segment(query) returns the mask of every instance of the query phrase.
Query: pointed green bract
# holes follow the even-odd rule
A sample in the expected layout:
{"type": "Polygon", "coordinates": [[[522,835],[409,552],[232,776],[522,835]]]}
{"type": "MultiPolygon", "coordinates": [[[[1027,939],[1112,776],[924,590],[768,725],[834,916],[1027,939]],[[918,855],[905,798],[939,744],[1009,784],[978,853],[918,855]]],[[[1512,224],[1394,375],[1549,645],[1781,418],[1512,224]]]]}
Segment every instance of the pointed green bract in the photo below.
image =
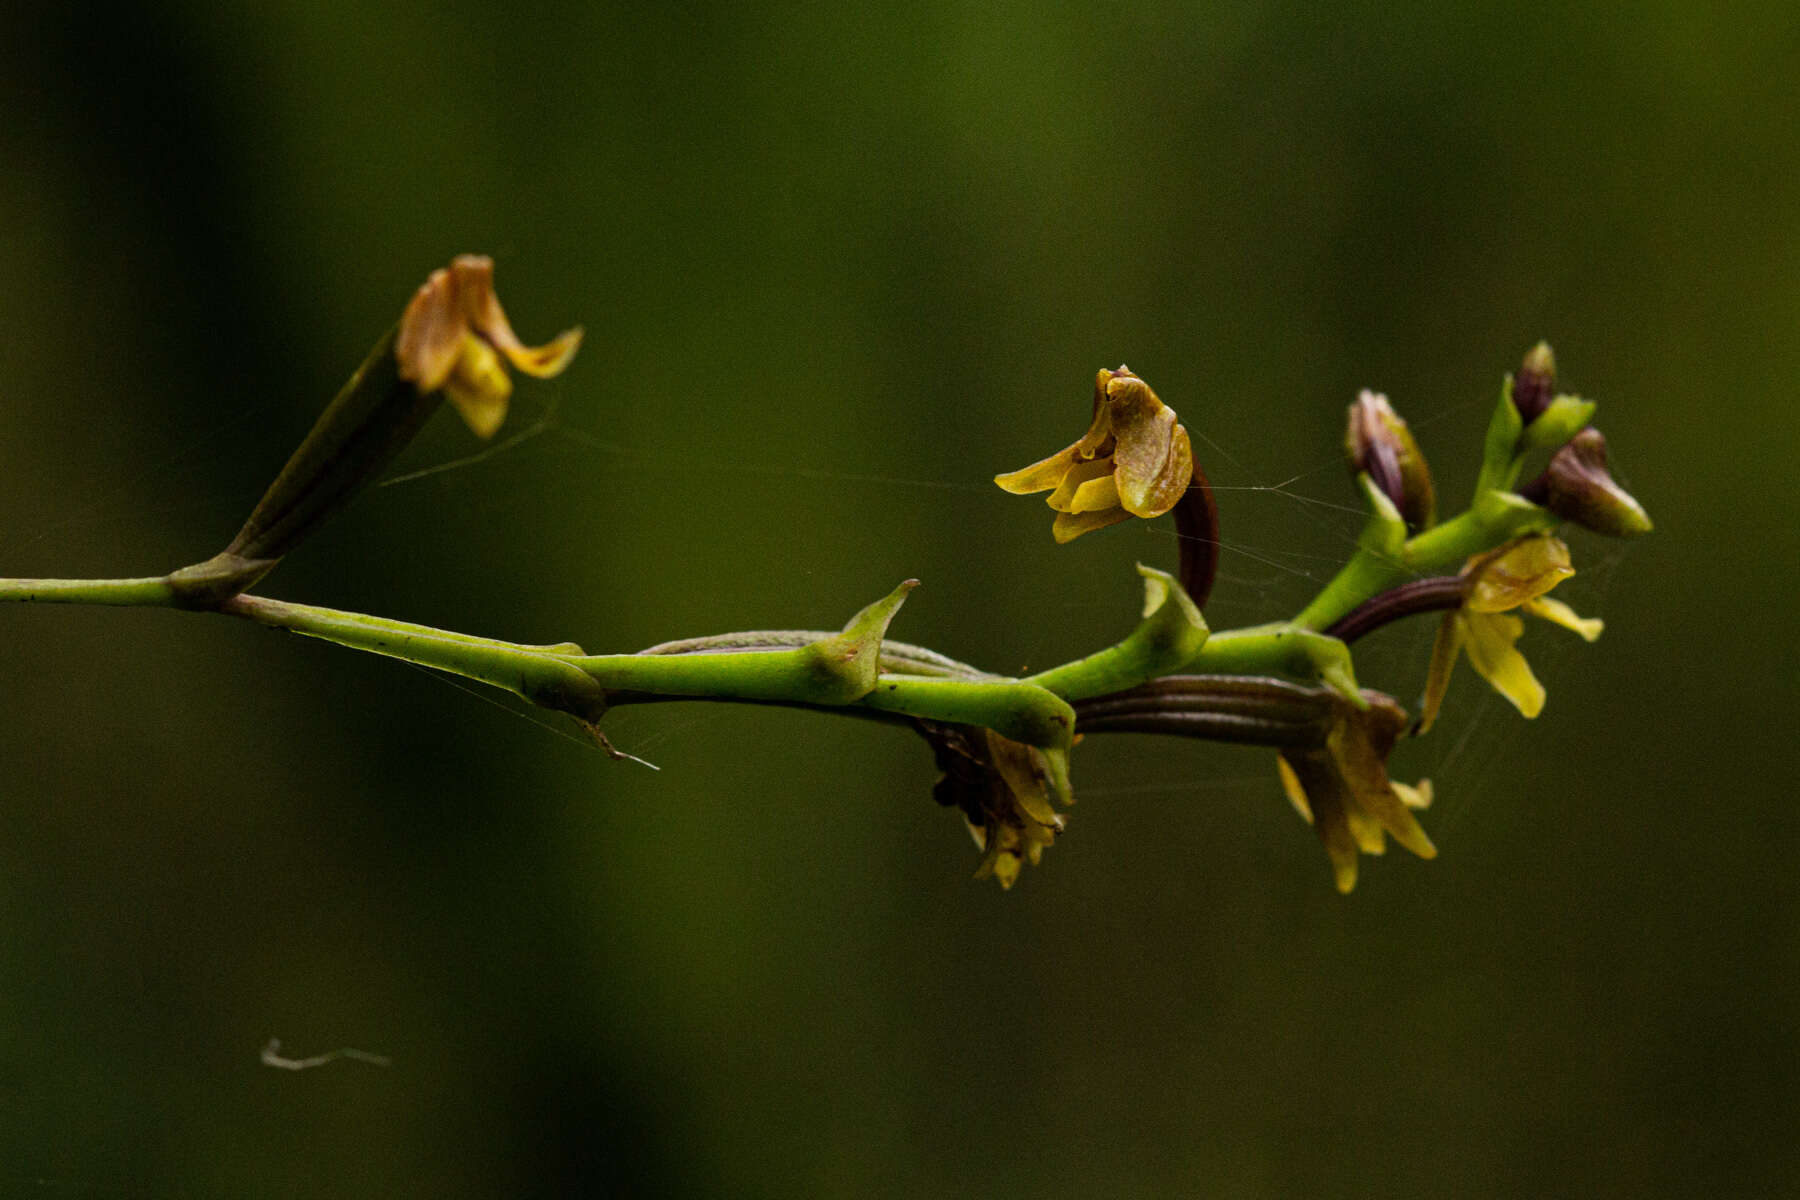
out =
{"type": "Polygon", "coordinates": [[[906,580],[884,597],[860,610],[836,637],[811,644],[797,652],[820,673],[822,683],[817,696],[824,703],[850,703],[874,690],[879,671],[881,642],[889,625],[911,591],[919,585],[919,580],[906,580]]]}
{"type": "Polygon", "coordinates": [[[1481,467],[1475,492],[1477,503],[1485,491],[1509,488],[1517,476],[1519,443],[1524,426],[1512,397],[1513,379],[1509,375],[1503,385],[1500,396],[1491,416],[1484,442],[1481,467]]]}
{"type": "Polygon", "coordinates": [[[1031,677],[1027,681],[1073,700],[1128,688],[1160,675],[1179,670],[1200,652],[1210,632],[1200,612],[1173,575],[1138,563],[1144,589],[1143,614],[1137,627],[1121,642],[1083,658],[1031,677]]]}
{"type": "Polygon", "coordinates": [[[1595,402],[1568,395],[1556,396],[1546,409],[1523,430],[1519,450],[1521,454],[1540,449],[1552,449],[1562,446],[1589,424],[1597,408],[1595,402]]]}

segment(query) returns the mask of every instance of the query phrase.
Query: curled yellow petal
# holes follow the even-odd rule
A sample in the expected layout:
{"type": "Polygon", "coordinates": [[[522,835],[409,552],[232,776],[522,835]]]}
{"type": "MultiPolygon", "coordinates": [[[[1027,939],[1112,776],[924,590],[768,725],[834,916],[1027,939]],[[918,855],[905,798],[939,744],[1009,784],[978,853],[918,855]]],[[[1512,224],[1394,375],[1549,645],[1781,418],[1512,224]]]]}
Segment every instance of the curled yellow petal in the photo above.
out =
{"type": "Polygon", "coordinates": [[[1038,462],[1014,472],[994,476],[994,483],[1009,493],[1023,495],[1057,488],[1067,471],[1084,460],[1078,442],[1038,462]]]}
{"type": "Polygon", "coordinates": [[[1046,499],[1046,504],[1059,511],[1081,511],[1072,508],[1076,492],[1089,481],[1105,478],[1110,481],[1113,468],[1111,459],[1103,458],[1094,460],[1077,462],[1067,469],[1055,491],[1046,499]]]}
{"type": "Polygon", "coordinates": [[[1408,785],[1394,780],[1391,785],[1406,807],[1416,810],[1423,810],[1429,808],[1434,798],[1434,789],[1429,779],[1422,779],[1415,785],[1408,785]]]}
{"type": "Polygon", "coordinates": [[[1118,487],[1114,475],[1108,474],[1083,482],[1075,489],[1064,510],[1073,514],[1079,514],[1104,511],[1121,507],[1118,487]]]}
{"type": "Polygon", "coordinates": [[[1065,544],[1084,534],[1130,519],[1131,514],[1121,507],[1104,511],[1078,514],[1070,513],[1058,513],[1053,524],[1052,533],[1058,544],[1065,544]]]}
{"type": "Polygon", "coordinates": [[[1298,746],[1280,751],[1278,762],[1283,788],[1296,810],[1312,823],[1331,860],[1338,888],[1347,893],[1355,884],[1358,854],[1384,854],[1389,836],[1422,858],[1434,858],[1437,851],[1411,811],[1430,803],[1430,783],[1414,787],[1392,782],[1385,762],[1406,723],[1406,714],[1390,697],[1365,690],[1366,707],[1358,708],[1346,699],[1336,698],[1328,715],[1329,725],[1322,744],[1298,746]]]}
{"type": "Polygon", "coordinates": [[[1528,601],[1522,606],[1523,611],[1571,630],[1590,643],[1598,639],[1604,628],[1604,621],[1598,618],[1581,618],[1571,607],[1559,600],[1547,597],[1539,597],[1528,601]]]}

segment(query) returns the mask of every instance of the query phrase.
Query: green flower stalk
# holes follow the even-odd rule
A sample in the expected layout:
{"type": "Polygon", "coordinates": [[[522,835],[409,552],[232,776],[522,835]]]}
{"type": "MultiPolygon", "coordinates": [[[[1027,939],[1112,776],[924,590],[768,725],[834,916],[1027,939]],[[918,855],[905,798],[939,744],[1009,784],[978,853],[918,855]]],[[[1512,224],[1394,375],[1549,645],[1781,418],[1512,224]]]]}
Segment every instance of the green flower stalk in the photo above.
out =
{"type": "Polygon", "coordinates": [[[383,471],[446,399],[478,437],[491,437],[506,416],[514,370],[542,379],[564,370],[581,339],[577,328],[535,347],[517,337],[493,290],[491,260],[465,255],[432,274],[311,430],[224,552],[163,576],[95,580],[0,579],[0,601],[199,609],[398,659],[502,689],[574,720],[616,758],[599,725],[614,707],[696,700],[794,707],[911,728],[927,738],[939,773],[933,796],[961,813],[982,854],[977,873],[1010,888],[1066,827],[1071,749],[1087,734],[1148,731],[1273,747],[1285,792],[1325,844],[1340,891],[1355,886],[1360,855],[1381,853],[1389,836],[1423,858],[1436,852],[1415,816],[1432,792],[1390,780],[1385,763],[1407,720],[1392,698],[1359,685],[1351,645],[1386,624],[1423,613],[1445,613],[1427,676],[1421,733],[1436,717],[1455,662],[1463,655],[1528,717],[1543,708],[1543,689],[1515,648],[1526,612],[1561,624],[1592,640],[1601,628],[1544,595],[1571,572],[1567,547],[1551,534],[1563,519],[1618,536],[1648,531],[1649,517],[1611,478],[1591,402],[1555,393],[1555,359],[1540,343],[1503,387],[1482,450],[1478,488],[1467,510],[1439,522],[1429,469],[1411,432],[1383,395],[1365,391],[1349,410],[1344,451],[1370,511],[1355,554],[1297,615],[1214,632],[1200,614],[1217,574],[1218,511],[1183,424],[1144,381],[1124,367],[1098,372],[1088,430],[1064,450],[995,482],[1011,493],[1048,492],[1058,543],[1134,517],[1174,515],[1181,553],[1175,575],[1140,565],[1144,600],[1136,625],[1119,641],[1021,679],[1004,676],[886,636],[915,581],[907,580],[833,630],[761,630],[668,641],[638,653],[588,654],[577,643],[523,644],[251,594],[248,590],[383,471]],[[1527,454],[1551,450],[1549,469],[1522,488],[1516,484],[1527,454]]]}

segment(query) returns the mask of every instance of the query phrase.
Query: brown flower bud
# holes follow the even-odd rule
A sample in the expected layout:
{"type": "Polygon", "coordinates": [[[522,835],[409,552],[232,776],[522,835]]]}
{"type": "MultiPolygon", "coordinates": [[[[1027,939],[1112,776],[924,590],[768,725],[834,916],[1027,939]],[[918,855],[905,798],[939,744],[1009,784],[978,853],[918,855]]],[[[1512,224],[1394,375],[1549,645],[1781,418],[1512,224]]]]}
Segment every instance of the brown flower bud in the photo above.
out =
{"type": "Polygon", "coordinates": [[[1546,471],[1520,490],[1520,495],[1549,509],[1561,518],[1606,536],[1631,537],[1651,531],[1653,524],[1641,504],[1614,481],[1608,469],[1605,438],[1598,429],[1588,428],[1577,434],[1553,456],[1546,471]]]}
{"type": "Polygon", "coordinates": [[[1520,370],[1512,381],[1512,399],[1523,423],[1528,426],[1550,405],[1555,394],[1556,374],[1555,362],[1552,350],[1547,342],[1541,341],[1524,356],[1520,370]]]}
{"type": "Polygon", "coordinates": [[[1428,466],[1404,420],[1394,411],[1385,396],[1365,389],[1349,408],[1344,448],[1352,475],[1367,473],[1378,489],[1392,501],[1411,532],[1417,532],[1433,524],[1436,500],[1428,466]]]}

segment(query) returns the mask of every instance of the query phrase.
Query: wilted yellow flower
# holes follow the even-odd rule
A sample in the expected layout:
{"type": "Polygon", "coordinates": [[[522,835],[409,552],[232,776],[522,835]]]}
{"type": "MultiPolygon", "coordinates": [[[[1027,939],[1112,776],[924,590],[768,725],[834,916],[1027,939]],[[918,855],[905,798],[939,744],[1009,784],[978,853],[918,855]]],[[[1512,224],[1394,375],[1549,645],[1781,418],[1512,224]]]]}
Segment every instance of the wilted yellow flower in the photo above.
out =
{"type": "Polygon", "coordinates": [[[995,877],[1004,888],[1011,889],[1026,861],[1034,865],[1065,825],[1055,806],[1071,804],[1066,750],[1043,750],[1004,738],[991,730],[974,726],[918,720],[916,724],[931,746],[941,774],[932,791],[939,804],[961,810],[972,837],[983,853],[975,878],[995,877]]]}
{"type": "Polygon", "coordinates": [[[534,378],[548,378],[561,372],[575,353],[583,334],[579,328],[569,329],[542,347],[526,347],[515,334],[493,290],[493,261],[486,256],[464,255],[432,273],[411,300],[402,317],[394,347],[400,375],[425,393],[442,390],[474,433],[483,438],[490,437],[504,420],[512,385],[501,359],[534,378]]]}
{"type": "Polygon", "coordinates": [[[1091,427],[1082,438],[1059,453],[1019,471],[994,477],[997,485],[1008,492],[1024,495],[1052,489],[1048,503],[1057,513],[1052,531],[1059,544],[1134,516],[1150,518],[1165,514],[1180,501],[1193,479],[1193,457],[1188,435],[1176,416],[1145,382],[1123,367],[1097,372],[1091,427]]]}
{"type": "Polygon", "coordinates": [[[1322,745],[1281,749],[1278,764],[1284,789],[1297,811],[1314,826],[1332,862],[1337,890],[1347,894],[1357,881],[1358,853],[1383,854],[1386,833],[1419,857],[1434,858],[1437,851],[1410,810],[1427,808],[1433,796],[1429,780],[1412,786],[1390,780],[1385,762],[1406,722],[1406,713],[1388,696],[1365,689],[1369,707],[1360,709],[1332,693],[1334,711],[1322,745]]]}
{"type": "Polygon", "coordinates": [[[1440,628],[1433,651],[1424,698],[1421,733],[1434,722],[1459,654],[1466,652],[1473,667],[1527,718],[1535,718],[1543,708],[1546,692],[1515,645],[1523,630],[1523,621],[1512,612],[1516,609],[1566,627],[1592,643],[1603,631],[1602,620],[1581,618],[1567,605],[1544,595],[1574,573],[1566,544],[1548,534],[1523,537],[1470,560],[1461,573],[1471,581],[1461,607],[1448,614],[1440,628]]]}

